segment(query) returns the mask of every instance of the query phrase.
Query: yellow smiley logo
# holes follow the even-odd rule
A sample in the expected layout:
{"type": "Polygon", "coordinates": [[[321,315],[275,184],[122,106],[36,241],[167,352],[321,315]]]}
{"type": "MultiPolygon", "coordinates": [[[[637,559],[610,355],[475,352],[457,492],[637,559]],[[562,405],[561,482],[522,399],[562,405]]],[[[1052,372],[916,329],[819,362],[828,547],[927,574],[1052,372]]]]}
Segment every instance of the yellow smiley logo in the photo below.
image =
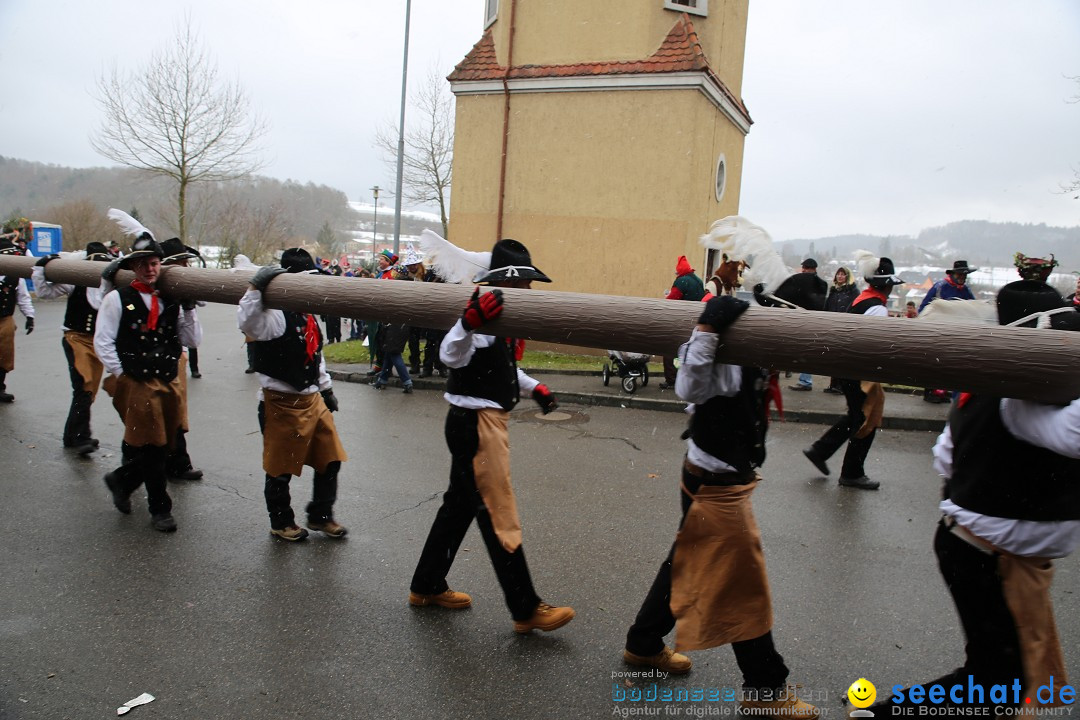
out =
{"type": "Polygon", "coordinates": [[[864,678],[860,678],[849,687],[847,694],[850,701],[855,707],[862,709],[866,708],[873,704],[876,698],[876,688],[872,683],[864,678]]]}

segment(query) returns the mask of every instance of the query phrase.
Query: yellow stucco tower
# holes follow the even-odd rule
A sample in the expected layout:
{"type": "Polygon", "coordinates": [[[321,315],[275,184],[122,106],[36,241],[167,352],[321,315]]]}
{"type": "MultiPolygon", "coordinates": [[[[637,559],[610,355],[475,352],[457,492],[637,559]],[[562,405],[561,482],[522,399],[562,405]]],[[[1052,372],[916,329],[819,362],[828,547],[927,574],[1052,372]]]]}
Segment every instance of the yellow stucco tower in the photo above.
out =
{"type": "Polygon", "coordinates": [[[698,240],[713,220],[738,212],[744,140],[751,124],[741,93],[748,0],[485,0],[486,28],[481,39],[448,77],[457,102],[449,236],[458,246],[485,251],[500,237],[514,237],[529,246],[535,264],[553,279],[552,290],[658,297],[672,284],[677,256],[686,255],[704,281],[708,259],[698,240]]]}

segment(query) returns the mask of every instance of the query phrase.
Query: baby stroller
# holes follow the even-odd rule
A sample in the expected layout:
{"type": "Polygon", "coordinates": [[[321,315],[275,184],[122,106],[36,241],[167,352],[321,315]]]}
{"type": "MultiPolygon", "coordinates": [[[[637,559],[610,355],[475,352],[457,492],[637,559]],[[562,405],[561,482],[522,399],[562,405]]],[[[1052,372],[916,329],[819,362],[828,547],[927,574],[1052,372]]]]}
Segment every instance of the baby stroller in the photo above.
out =
{"type": "Polygon", "coordinates": [[[622,390],[627,393],[634,393],[639,379],[642,386],[647,386],[649,377],[647,364],[651,359],[651,355],[616,351],[609,351],[609,357],[613,364],[604,363],[602,376],[604,385],[608,387],[611,376],[616,375],[621,379],[622,390]]]}

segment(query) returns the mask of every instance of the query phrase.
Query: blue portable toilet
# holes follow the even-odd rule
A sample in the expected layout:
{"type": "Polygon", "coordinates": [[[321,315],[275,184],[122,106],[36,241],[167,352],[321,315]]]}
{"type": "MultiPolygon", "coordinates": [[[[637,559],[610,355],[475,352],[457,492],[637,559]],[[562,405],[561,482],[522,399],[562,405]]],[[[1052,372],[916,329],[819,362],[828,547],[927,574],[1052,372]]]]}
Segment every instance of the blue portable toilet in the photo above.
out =
{"type": "MultiPolygon", "coordinates": [[[[62,249],[62,226],[55,224],[33,221],[29,225],[30,235],[27,239],[27,247],[31,254],[36,257],[59,253],[62,249]]],[[[26,279],[29,290],[33,290],[33,284],[31,279],[26,279]]]]}

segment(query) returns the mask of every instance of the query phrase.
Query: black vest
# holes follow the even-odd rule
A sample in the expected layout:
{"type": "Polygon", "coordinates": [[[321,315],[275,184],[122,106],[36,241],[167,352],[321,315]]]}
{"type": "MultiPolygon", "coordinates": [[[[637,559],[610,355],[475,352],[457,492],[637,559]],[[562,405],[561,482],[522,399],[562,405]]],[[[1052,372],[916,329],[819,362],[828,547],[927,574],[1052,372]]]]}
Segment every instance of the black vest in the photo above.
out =
{"type": "Polygon", "coordinates": [[[849,308],[848,312],[854,314],[865,314],[871,307],[882,306],[886,304],[876,297],[869,297],[859,302],[855,303],[849,308]]]}
{"type": "Polygon", "coordinates": [[[492,346],[475,350],[472,359],[464,368],[451,368],[446,390],[450,394],[488,399],[495,402],[508,411],[512,410],[518,401],[520,391],[518,382],[514,340],[496,337],[492,346]]]}
{"type": "Polygon", "coordinates": [[[0,317],[5,317],[12,316],[17,303],[17,295],[19,278],[12,276],[6,276],[0,284],[0,317]]]}
{"type": "Polygon", "coordinates": [[[73,331],[91,334],[95,333],[96,321],[98,311],[89,304],[86,295],[87,287],[77,285],[69,295],[63,325],[73,331]]]}
{"type": "Polygon", "coordinates": [[[739,472],[748,472],[762,465],[765,459],[765,438],[767,427],[767,420],[765,396],[768,383],[768,372],[757,367],[742,367],[742,377],[740,389],[735,396],[714,396],[705,403],[696,405],[690,420],[690,435],[695,445],[710,455],[729,465],[739,472]]]}
{"type": "Polygon", "coordinates": [[[168,383],[177,376],[179,359],[183,350],[178,334],[179,304],[167,304],[159,297],[160,312],[156,329],[150,330],[147,326],[149,311],[137,290],[130,287],[117,289],[121,303],[122,312],[116,338],[116,350],[125,374],[140,380],[160,379],[168,383]]]}
{"type": "Polygon", "coordinates": [[[1080,462],[1018,439],[1007,431],[1000,414],[1000,398],[968,396],[966,402],[955,404],[949,417],[953,448],[952,476],[945,484],[943,496],[964,508],[987,516],[1036,521],[1080,520],[1080,462]]]}
{"type": "Polygon", "coordinates": [[[252,342],[253,368],[258,372],[290,385],[300,391],[312,385],[318,385],[319,369],[321,363],[322,333],[315,323],[318,334],[318,348],[312,359],[308,362],[305,336],[308,315],[286,311],[282,311],[285,318],[286,328],[282,335],[272,340],[252,342]]]}

